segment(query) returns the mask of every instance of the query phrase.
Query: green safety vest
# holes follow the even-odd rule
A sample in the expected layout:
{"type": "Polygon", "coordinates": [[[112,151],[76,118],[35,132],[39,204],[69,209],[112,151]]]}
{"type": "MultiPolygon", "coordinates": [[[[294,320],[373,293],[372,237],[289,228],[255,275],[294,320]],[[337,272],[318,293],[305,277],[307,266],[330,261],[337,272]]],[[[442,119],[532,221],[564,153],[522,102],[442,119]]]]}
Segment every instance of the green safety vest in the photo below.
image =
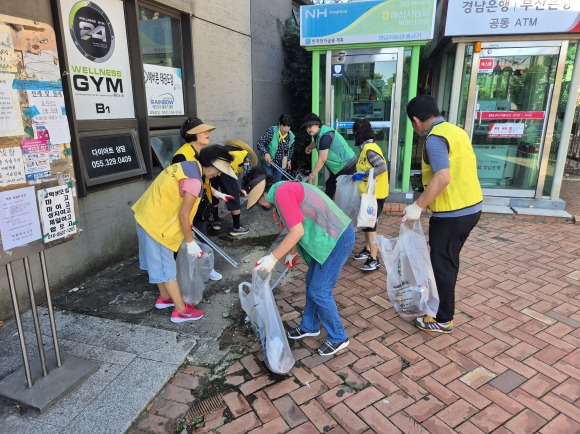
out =
{"type": "MultiPolygon", "coordinates": [[[[304,198],[300,205],[300,210],[305,218],[303,222],[304,234],[298,242],[297,247],[300,254],[309,266],[312,259],[320,264],[325,262],[334,248],[341,235],[351,222],[350,218],[324,193],[313,185],[306,183],[301,183],[304,189],[304,198]]],[[[280,181],[271,187],[266,197],[269,202],[275,204],[276,190],[284,183],[293,181],[280,181]]],[[[288,228],[282,216],[278,213],[279,217],[286,228],[288,228]]]]}
{"type": "MultiPolygon", "coordinates": [[[[279,144],[279,126],[273,126],[273,136],[270,142],[267,146],[266,149],[270,155],[273,160],[278,150],[279,144]]],[[[295,139],[295,135],[290,130],[288,133],[289,137],[288,150],[289,151],[293,144],[295,139]]],[[[265,161],[264,155],[261,155],[261,159],[266,165],[270,166],[270,164],[265,161]]]]}
{"type": "Polygon", "coordinates": [[[320,128],[316,138],[316,146],[318,151],[320,151],[319,147],[320,145],[320,140],[323,135],[329,132],[334,132],[334,138],[331,144],[326,162],[324,163],[332,173],[336,175],[346,166],[355,155],[354,151],[350,147],[342,135],[333,129],[323,124],[320,128]]]}

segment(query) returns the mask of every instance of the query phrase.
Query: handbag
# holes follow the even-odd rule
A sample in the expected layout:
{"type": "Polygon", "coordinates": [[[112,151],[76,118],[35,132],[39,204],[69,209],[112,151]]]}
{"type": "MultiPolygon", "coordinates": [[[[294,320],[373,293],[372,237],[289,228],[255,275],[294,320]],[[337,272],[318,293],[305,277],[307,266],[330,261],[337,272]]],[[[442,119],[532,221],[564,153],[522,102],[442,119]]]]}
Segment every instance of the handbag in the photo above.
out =
{"type": "Polygon", "coordinates": [[[387,294],[396,311],[403,317],[416,317],[426,314],[435,318],[439,305],[439,298],[427,244],[421,225],[420,220],[416,220],[411,230],[404,222],[400,226],[400,233],[398,238],[388,239],[381,235],[377,235],[375,242],[378,246],[385,263],[387,274],[387,294]]]}
{"type": "Polygon", "coordinates": [[[378,207],[375,192],[375,185],[376,181],[374,177],[374,168],[371,168],[369,172],[367,184],[367,189],[366,193],[361,194],[361,199],[360,206],[357,218],[357,227],[365,227],[372,228],[375,226],[377,218],[377,211],[378,207]]]}
{"type": "Polygon", "coordinates": [[[239,296],[242,307],[248,316],[259,342],[264,362],[270,371],[280,374],[286,374],[294,366],[295,360],[290,349],[287,338],[270,285],[271,272],[263,280],[256,271],[252,271],[252,283],[245,282],[239,283],[239,296]],[[250,288],[248,292],[244,291],[246,287],[250,288]]]}

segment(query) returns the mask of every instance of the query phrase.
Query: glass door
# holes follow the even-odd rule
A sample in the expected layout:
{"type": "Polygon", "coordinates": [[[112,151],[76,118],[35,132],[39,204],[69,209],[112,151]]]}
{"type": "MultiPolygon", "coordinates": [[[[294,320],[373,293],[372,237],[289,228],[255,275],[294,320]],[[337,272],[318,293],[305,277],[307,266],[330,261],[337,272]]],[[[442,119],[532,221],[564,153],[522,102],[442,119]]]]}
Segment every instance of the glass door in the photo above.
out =
{"type": "Polygon", "coordinates": [[[483,189],[503,189],[504,193],[516,197],[533,197],[538,181],[541,154],[544,144],[547,120],[555,81],[559,47],[507,47],[505,48],[486,48],[481,51],[477,73],[475,111],[473,118],[472,137],[473,147],[477,157],[478,175],[483,189]]]}
{"type": "MultiPolygon", "coordinates": [[[[398,81],[398,48],[374,48],[344,51],[332,51],[331,56],[331,61],[327,63],[327,74],[330,78],[327,93],[330,97],[328,103],[330,110],[326,119],[347,141],[358,155],[359,151],[355,145],[352,129],[355,118],[367,118],[371,123],[375,132],[375,141],[379,146],[388,162],[390,177],[394,180],[395,173],[391,173],[391,167],[396,167],[397,149],[393,149],[391,145],[397,143],[397,133],[399,122],[398,100],[400,101],[400,85],[398,81]]],[[[395,185],[393,180],[390,185],[395,185]]]]}

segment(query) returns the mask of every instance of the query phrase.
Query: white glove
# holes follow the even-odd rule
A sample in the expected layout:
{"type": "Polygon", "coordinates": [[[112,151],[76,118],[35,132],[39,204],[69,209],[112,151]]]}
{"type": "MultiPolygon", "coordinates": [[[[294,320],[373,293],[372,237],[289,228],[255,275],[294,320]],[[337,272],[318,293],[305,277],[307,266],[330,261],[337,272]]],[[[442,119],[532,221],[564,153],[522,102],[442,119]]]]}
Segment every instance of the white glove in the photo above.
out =
{"type": "Polygon", "coordinates": [[[240,190],[240,195],[242,198],[246,198],[247,196],[247,192],[243,189],[240,190]]]}
{"type": "Polygon", "coordinates": [[[418,220],[420,217],[422,212],[422,208],[417,205],[415,201],[413,203],[405,208],[401,221],[402,222],[404,222],[408,220],[418,220]]]}
{"type": "Polygon", "coordinates": [[[262,271],[268,272],[272,271],[277,262],[277,260],[273,255],[271,252],[269,255],[263,257],[256,262],[254,270],[255,271],[264,270],[262,271]]]}
{"type": "Polygon", "coordinates": [[[216,192],[211,195],[220,200],[224,200],[222,201],[227,202],[230,200],[234,200],[234,197],[230,195],[228,195],[219,191],[214,191],[216,192]]]}
{"type": "Polygon", "coordinates": [[[187,251],[188,255],[199,258],[203,255],[203,252],[199,245],[197,244],[195,240],[194,241],[187,243],[186,242],[187,251]]]}
{"type": "Polygon", "coordinates": [[[290,269],[294,268],[298,258],[298,253],[294,253],[296,254],[289,254],[287,255],[285,260],[285,264],[288,269],[290,269]]]}

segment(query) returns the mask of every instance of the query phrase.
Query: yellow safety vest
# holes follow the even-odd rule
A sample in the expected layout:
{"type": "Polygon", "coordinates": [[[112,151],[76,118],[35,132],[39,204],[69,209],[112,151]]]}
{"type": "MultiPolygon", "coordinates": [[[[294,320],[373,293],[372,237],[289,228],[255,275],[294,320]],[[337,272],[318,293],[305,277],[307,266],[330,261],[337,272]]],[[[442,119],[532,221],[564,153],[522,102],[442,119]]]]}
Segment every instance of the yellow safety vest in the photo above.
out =
{"type": "MultiPolygon", "coordinates": [[[[183,200],[179,192],[179,180],[187,178],[195,178],[201,180],[202,169],[198,161],[187,161],[171,165],[162,171],[149,187],[132,207],[136,220],[151,237],[162,245],[174,251],[178,250],[184,238],[178,216],[183,200]]],[[[197,199],[190,213],[188,221],[192,221],[200,201],[197,199]]]]}
{"type": "MultiPolygon", "coordinates": [[[[367,157],[367,151],[370,150],[380,155],[384,159],[383,154],[379,146],[375,143],[368,143],[363,146],[356,165],[357,172],[360,172],[369,170],[373,167],[367,157]]],[[[389,188],[388,171],[385,171],[376,177],[375,196],[379,199],[383,199],[387,197],[389,193],[389,188]]],[[[359,189],[361,193],[366,193],[368,180],[363,180],[359,185],[359,189]]]]}
{"type": "MultiPolygon", "coordinates": [[[[175,152],[174,157],[179,154],[183,155],[187,161],[194,161],[198,162],[197,157],[195,150],[191,144],[185,143],[175,152]]],[[[204,187],[205,193],[207,197],[210,202],[212,201],[212,196],[211,189],[210,180],[204,177],[204,187]]]]}
{"type": "MultiPolygon", "coordinates": [[[[477,168],[476,157],[470,139],[464,130],[448,122],[443,122],[434,126],[428,136],[433,135],[441,137],[447,141],[449,149],[450,181],[444,191],[428,206],[432,212],[446,212],[460,210],[480,203],[484,199],[477,175],[477,168]]],[[[422,183],[425,188],[433,177],[433,171],[430,165],[426,163],[424,149],[422,161],[422,183]]]]}

